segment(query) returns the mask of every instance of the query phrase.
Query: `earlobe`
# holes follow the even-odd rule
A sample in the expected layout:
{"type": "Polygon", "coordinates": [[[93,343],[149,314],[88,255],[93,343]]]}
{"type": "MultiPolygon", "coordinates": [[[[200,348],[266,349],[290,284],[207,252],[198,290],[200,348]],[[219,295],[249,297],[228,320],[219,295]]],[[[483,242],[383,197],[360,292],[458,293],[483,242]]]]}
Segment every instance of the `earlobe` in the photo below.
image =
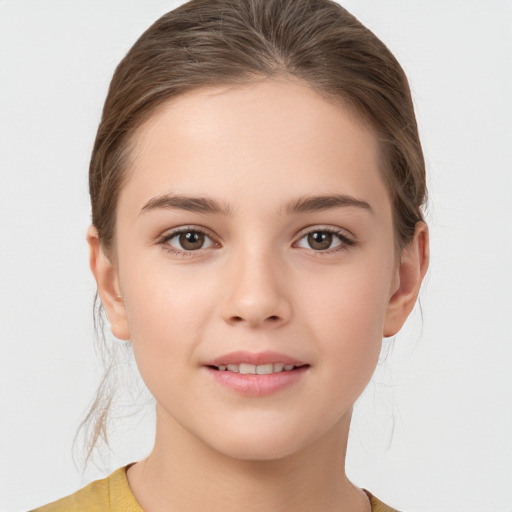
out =
{"type": "Polygon", "coordinates": [[[105,254],[100,243],[97,230],[94,226],[89,226],[86,237],[89,247],[89,264],[96,281],[99,294],[107,316],[112,334],[118,339],[127,340],[131,339],[128,324],[125,304],[120,292],[118,274],[117,270],[105,254]]]}
{"type": "Polygon", "coordinates": [[[395,335],[401,328],[414,307],[422,282],[427,270],[429,261],[429,235],[427,225],[423,222],[417,222],[415,229],[415,233],[413,239],[409,245],[403,249],[399,266],[397,270],[397,278],[398,283],[390,298],[386,315],[383,332],[383,337],[389,337],[395,335]]]}

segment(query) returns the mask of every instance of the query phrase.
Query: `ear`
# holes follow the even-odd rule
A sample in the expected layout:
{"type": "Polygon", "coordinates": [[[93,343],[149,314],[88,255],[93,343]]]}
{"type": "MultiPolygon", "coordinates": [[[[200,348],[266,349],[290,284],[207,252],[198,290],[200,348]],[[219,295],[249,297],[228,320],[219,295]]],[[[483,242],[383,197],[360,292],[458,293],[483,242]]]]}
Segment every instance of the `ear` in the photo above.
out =
{"type": "Polygon", "coordinates": [[[118,274],[117,270],[104,253],[100,243],[97,230],[94,226],[89,226],[86,237],[89,247],[89,259],[90,267],[96,281],[99,294],[107,316],[112,334],[119,339],[126,340],[130,340],[130,333],[127,320],[126,308],[120,292],[118,274]]]}
{"type": "Polygon", "coordinates": [[[420,288],[422,282],[427,270],[429,261],[429,235],[427,225],[423,222],[417,222],[413,239],[411,243],[402,250],[400,261],[397,269],[392,292],[389,302],[384,324],[383,337],[389,337],[395,335],[401,328],[415,305],[420,288]]]}

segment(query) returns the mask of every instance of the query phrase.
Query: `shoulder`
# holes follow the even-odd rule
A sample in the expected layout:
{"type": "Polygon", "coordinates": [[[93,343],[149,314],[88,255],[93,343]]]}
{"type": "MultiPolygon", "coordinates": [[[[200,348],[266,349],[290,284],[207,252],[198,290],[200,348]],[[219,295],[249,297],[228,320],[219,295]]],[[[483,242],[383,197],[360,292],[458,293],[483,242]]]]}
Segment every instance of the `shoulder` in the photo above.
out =
{"type": "Polygon", "coordinates": [[[365,489],[362,490],[367,494],[371,504],[371,511],[374,512],[400,512],[395,509],[387,505],[382,502],[371,493],[365,489]]]}
{"type": "Polygon", "coordinates": [[[30,512],[115,512],[119,511],[128,512],[142,512],[129,488],[126,476],[126,468],[122,467],[115,471],[109,476],[103,479],[92,482],[83,488],[68,496],[39,508],[33,510],[30,512]]]}
{"type": "Polygon", "coordinates": [[[85,487],[70,495],[42,507],[36,509],[31,512],[78,512],[84,510],[92,512],[106,511],[110,509],[109,499],[108,478],[95,481],[89,484],[85,487]]]}

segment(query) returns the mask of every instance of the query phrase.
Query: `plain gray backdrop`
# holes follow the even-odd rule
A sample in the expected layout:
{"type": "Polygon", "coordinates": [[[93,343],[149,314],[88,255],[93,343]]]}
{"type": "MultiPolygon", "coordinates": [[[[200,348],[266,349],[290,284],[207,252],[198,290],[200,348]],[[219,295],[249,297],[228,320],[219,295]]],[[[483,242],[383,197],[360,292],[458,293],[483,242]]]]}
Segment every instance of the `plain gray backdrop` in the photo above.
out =
{"type": "MultiPolygon", "coordinates": [[[[508,0],[351,0],[342,3],[388,45],[406,70],[411,83],[429,175],[430,203],[427,215],[431,230],[431,265],[421,296],[421,305],[398,336],[356,408],[347,460],[347,471],[353,481],[399,509],[420,512],[512,511],[512,2],[508,0]]],[[[0,2],[0,511],[21,511],[57,499],[127,463],[144,457],[150,451],[153,432],[151,406],[146,405],[141,414],[115,422],[111,436],[114,453],[101,470],[91,466],[84,475],[72,464],[71,449],[76,428],[93,394],[102,370],[93,347],[92,306],[95,284],[89,272],[85,232],[89,222],[87,183],[88,161],[108,84],[115,66],[144,29],[179,2],[159,0],[4,0],[0,2]]],[[[134,411],[127,398],[117,411],[128,416],[134,411]]]]}

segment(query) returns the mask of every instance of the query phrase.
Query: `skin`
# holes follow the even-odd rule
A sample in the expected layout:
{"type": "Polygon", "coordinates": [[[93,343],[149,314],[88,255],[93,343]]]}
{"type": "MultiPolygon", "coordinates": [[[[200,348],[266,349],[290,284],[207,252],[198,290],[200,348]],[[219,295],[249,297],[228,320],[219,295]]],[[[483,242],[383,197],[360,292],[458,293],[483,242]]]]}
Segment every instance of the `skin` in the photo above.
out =
{"type": "Polygon", "coordinates": [[[115,255],[110,260],[103,254],[94,226],[88,232],[92,267],[114,336],[131,341],[140,373],[157,402],[157,428],[154,450],[146,459],[128,468],[128,481],[144,511],[288,510],[369,511],[369,500],[345,476],[344,463],[352,407],[374,373],[383,337],[393,335],[400,329],[414,305],[428,262],[428,233],[426,225],[418,222],[413,242],[396,258],[390,198],[380,174],[378,143],[374,133],[345,108],[328,102],[305,85],[291,80],[264,80],[248,86],[218,86],[189,93],[164,105],[136,134],[128,178],[120,193],[116,220],[115,255]],[[268,396],[246,397],[216,384],[203,366],[206,361],[235,350],[279,351],[311,365],[297,383],[268,396]],[[200,212],[167,207],[143,208],[161,195],[214,199],[226,212],[200,212]],[[370,207],[338,206],[312,211],[288,211],[301,197],[343,194],[367,203],[370,207]],[[177,227],[206,231],[205,246],[185,253],[178,236],[169,238],[177,227]],[[322,251],[306,235],[335,229],[352,244],[333,234],[331,247],[322,251]]]}

